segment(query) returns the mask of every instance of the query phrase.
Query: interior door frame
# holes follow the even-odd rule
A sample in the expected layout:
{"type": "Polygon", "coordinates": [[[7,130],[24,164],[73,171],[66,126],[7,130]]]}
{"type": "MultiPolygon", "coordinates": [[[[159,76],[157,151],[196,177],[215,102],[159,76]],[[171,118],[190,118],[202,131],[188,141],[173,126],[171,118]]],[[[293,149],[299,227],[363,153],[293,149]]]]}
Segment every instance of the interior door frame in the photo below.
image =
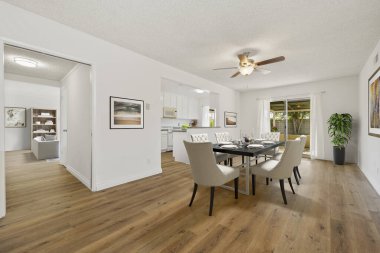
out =
{"type": "Polygon", "coordinates": [[[0,140],[2,140],[0,146],[0,182],[4,182],[3,186],[0,185],[0,218],[6,215],[6,200],[5,202],[6,194],[5,167],[5,135],[4,131],[5,127],[4,116],[3,114],[5,105],[4,104],[5,75],[4,54],[4,49],[5,45],[9,45],[27,49],[49,55],[69,60],[90,66],[90,78],[91,92],[90,96],[91,102],[91,169],[91,191],[96,191],[96,171],[94,165],[94,150],[93,146],[95,134],[96,110],[96,64],[95,64],[89,60],[80,58],[44,48],[19,41],[14,40],[0,36],[0,55],[3,58],[0,62],[0,96],[1,100],[0,105],[0,117],[3,117],[0,121],[0,140]]]}

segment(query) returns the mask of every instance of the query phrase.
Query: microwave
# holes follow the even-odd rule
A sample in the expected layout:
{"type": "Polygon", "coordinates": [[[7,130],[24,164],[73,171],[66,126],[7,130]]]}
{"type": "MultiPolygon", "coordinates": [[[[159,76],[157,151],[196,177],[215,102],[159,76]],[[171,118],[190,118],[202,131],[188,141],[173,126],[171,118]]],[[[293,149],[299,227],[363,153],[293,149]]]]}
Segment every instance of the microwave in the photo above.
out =
{"type": "Polygon", "coordinates": [[[166,118],[177,118],[177,109],[174,107],[164,107],[163,110],[163,117],[166,118]]]}

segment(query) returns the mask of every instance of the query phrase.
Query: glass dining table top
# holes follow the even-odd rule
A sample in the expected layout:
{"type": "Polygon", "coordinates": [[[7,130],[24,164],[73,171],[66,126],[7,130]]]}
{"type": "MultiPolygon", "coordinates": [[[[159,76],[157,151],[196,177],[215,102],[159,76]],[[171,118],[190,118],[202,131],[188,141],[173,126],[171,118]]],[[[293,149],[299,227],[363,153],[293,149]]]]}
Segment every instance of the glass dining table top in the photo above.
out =
{"type": "Polygon", "coordinates": [[[270,143],[266,141],[256,141],[258,140],[248,143],[242,143],[234,145],[237,147],[231,147],[231,145],[219,144],[214,144],[213,147],[213,151],[215,152],[232,154],[244,156],[251,156],[251,157],[259,155],[274,148],[285,145],[285,141],[273,141],[270,143]],[[260,145],[260,144],[263,146],[248,146],[253,144],[260,145]]]}

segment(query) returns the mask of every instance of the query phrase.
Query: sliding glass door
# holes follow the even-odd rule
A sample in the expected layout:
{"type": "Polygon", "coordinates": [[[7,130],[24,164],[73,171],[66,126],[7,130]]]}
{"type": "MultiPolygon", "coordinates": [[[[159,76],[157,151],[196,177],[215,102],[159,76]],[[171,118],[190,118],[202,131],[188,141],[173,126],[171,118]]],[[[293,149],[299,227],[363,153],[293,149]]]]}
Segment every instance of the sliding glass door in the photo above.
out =
{"type": "Polygon", "coordinates": [[[304,155],[309,156],[310,154],[310,98],[299,98],[295,99],[286,99],[282,100],[274,101],[270,103],[270,115],[271,131],[278,131],[281,133],[280,140],[291,140],[295,139],[301,135],[307,135],[307,141],[305,146],[304,155]]]}

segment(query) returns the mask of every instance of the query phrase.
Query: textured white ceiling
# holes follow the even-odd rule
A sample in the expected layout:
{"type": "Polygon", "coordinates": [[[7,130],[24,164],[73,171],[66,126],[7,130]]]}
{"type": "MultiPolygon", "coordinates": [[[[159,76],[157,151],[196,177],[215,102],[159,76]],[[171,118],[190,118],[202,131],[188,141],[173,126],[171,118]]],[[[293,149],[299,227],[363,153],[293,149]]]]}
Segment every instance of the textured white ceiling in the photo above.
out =
{"type": "Polygon", "coordinates": [[[380,38],[380,0],[374,0],[241,0],[236,1],[206,0],[183,1],[173,0],[64,0],[5,0],[7,2],[130,49],[157,60],[179,68],[226,86],[241,90],[271,87],[319,80],[358,74],[365,60],[380,38]],[[245,77],[240,76],[234,79],[229,78],[233,71],[212,71],[213,68],[232,66],[238,62],[235,55],[245,49],[254,50],[254,60],[261,60],[282,55],[286,56],[286,62],[266,66],[273,72],[267,76],[258,73],[245,77]]]}
{"type": "Polygon", "coordinates": [[[44,79],[59,81],[78,63],[71,61],[56,57],[33,51],[21,48],[6,45],[4,49],[4,56],[5,73],[15,74],[20,75],[37,78],[44,79]],[[39,65],[35,68],[29,68],[18,64],[14,62],[14,57],[20,57],[36,61],[39,65]]]}

